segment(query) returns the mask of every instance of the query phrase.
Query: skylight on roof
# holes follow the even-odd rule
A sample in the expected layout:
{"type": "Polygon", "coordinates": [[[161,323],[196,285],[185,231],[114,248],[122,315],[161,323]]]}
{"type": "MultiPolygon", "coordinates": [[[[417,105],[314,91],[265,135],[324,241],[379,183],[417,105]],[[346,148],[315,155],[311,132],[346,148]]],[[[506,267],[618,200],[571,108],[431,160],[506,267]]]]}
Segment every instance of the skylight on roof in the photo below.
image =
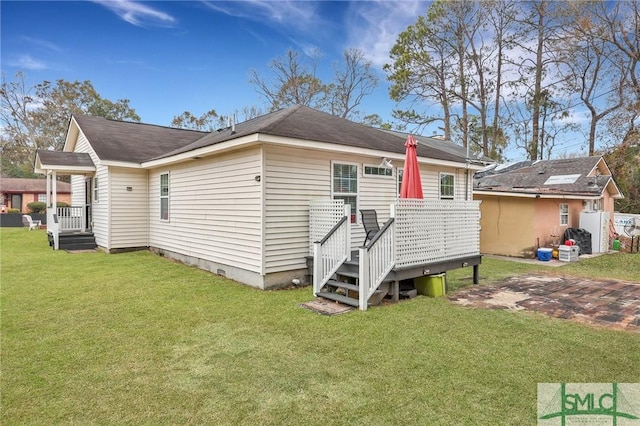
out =
{"type": "Polygon", "coordinates": [[[572,174],[570,175],[558,175],[550,176],[544,183],[544,185],[563,184],[570,184],[575,183],[575,181],[582,175],[578,174],[572,174]]]}

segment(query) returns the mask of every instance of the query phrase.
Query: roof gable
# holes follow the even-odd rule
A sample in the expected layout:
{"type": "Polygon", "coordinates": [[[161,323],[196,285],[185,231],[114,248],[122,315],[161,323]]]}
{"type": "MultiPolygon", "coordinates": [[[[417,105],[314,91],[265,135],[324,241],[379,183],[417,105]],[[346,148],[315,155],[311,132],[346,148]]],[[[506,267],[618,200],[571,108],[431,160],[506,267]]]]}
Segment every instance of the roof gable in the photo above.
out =
{"type": "Polygon", "coordinates": [[[186,145],[202,137],[208,133],[198,131],[179,129],[148,124],[110,120],[102,117],[96,117],[84,115],[73,116],[80,129],[88,139],[89,143],[101,161],[112,161],[140,163],[186,145]]]}

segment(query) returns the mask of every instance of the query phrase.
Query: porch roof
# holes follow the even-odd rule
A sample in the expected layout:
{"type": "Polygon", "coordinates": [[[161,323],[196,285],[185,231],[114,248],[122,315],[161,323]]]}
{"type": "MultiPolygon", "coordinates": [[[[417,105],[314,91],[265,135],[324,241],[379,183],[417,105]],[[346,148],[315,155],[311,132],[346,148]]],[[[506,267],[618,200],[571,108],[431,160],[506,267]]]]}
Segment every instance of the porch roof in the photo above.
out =
{"type": "Polygon", "coordinates": [[[97,170],[89,154],[88,153],[66,152],[43,150],[37,150],[36,154],[34,170],[37,173],[45,173],[48,171],[55,171],[60,173],[79,174],[92,173],[97,170]]]}

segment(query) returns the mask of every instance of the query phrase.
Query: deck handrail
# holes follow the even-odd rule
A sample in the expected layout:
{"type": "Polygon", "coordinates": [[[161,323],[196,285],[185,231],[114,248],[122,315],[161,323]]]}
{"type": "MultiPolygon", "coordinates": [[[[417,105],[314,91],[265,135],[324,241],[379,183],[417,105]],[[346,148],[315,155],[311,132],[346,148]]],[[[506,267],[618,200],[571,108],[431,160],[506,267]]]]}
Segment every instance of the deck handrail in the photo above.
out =
{"type": "Polygon", "coordinates": [[[314,253],[313,276],[313,294],[317,295],[330,278],[333,276],[343,263],[349,260],[351,255],[350,244],[350,205],[344,205],[344,215],[320,241],[314,242],[313,247],[314,253]]]}
{"type": "Polygon", "coordinates": [[[395,264],[395,218],[391,217],[384,225],[378,233],[371,239],[367,245],[359,248],[359,277],[360,281],[359,298],[359,310],[366,310],[368,306],[368,300],[380,286],[389,273],[393,268],[395,264]]]}
{"type": "Polygon", "coordinates": [[[336,232],[337,232],[341,225],[347,220],[347,216],[345,216],[335,225],[334,225],[327,235],[326,235],[318,242],[322,245],[325,244],[332,235],[336,232]]]}

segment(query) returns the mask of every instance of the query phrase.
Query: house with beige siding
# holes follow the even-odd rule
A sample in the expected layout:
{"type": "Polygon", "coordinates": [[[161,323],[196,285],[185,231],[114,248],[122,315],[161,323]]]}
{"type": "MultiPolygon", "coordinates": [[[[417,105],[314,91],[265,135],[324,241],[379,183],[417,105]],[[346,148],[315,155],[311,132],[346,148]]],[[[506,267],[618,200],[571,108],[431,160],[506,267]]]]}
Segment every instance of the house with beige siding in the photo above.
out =
{"type": "MultiPolygon", "coordinates": [[[[97,246],[108,252],[136,249],[148,249],[261,289],[277,287],[311,280],[309,263],[316,237],[321,238],[336,225],[327,209],[337,209],[339,218],[348,209],[346,250],[350,253],[361,248],[365,235],[358,210],[375,209],[381,225],[394,216],[404,162],[406,134],[380,130],[352,122],[303,106],[294,106],[208,133],[84,116],[72,116],[63,152],[37,151],[36,170],[51,177],[50,203],[55,201],[55,175],[71,174],[72,210],[55,210],[58,228],[49,230],[54,248],[61,244],[63,222],[77,222],[76,232],[92,232],[97,246]],[[322,234],[315,235],[309,230],[317,223],[326,224],[322,234]],[[313,203],[329,203],[331,207],[314,210],[313,203]],[[326,217],[311,216],[313,210],[326,217]]],[[[484,165],[466,159],[464,150],[451,142],[418,136],[418,156],[425,199],[440,203],[472,202],[471,211],[477,212],[477,203],[471,201],[473,173],[484,165]]]]}

